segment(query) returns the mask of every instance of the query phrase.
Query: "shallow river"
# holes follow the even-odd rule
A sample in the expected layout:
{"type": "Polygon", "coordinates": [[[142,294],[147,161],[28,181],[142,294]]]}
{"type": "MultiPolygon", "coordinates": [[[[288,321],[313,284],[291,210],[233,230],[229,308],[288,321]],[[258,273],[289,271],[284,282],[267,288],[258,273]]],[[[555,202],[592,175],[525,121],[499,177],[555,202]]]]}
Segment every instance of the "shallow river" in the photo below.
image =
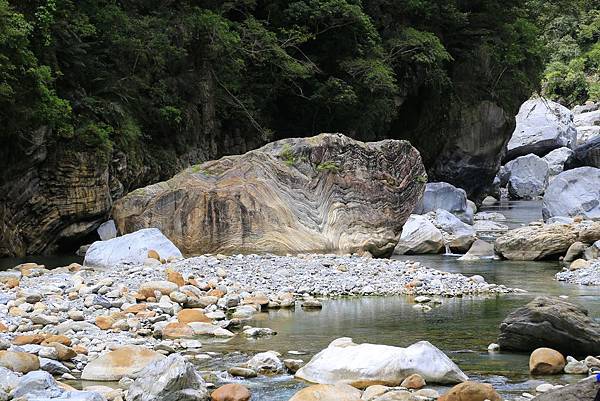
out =
{"type": "MultiPolygon", "coordinates": [[[[307,360],[335,339],[341,337],[352,337],[355,342],[368,342],[399,346],[407,346],[417,341],[427,340],[447,353],[467,375],[476,380],[493,384],[506,398],[511,399],[525,391],[532,392],[541,381],[560,383],[576,381],[580,376],[531,377],[528,372],[528,354],[504,353],[487,353],[488,344],[497,340],[499,323],[514,309],[524,304],[537,295],[565,295],[588,308],[592,317],[600,318],[600,290],[596,288],[571,285],[557,282],[552,278],[560,268],[558,262],[522,262],[496,261],[460,262],[455,256],[433,255],[399,257],[419,261],[424,265],[446,271],[482,275],[488,282],[526,289],[528,294],[487,297],[444,298],[441,305],[426,313],[413,308],[414,303],[410,297],[373,297],[351,298],[324,301],[322,311],[306,312],[298,308],[294,310],[275,310],[260,314],[249,324],[255,326],[270,327],[279,333],[274,337],[248,341],[239,336],[226,343],[205,344],[204,350],[230,353],[225,359],[199,365],[203,367],[233,365],[246,359],[246,355],[230,354],[235,351],[246,354],[275,349],[288,358],[299,358],[286,353],[291,350],[306,352],[300,358],[307,360]]],[[[266,401],[285,401],[304,384],[294,380],[290,375],[273,379],[258,378],[249,381],[257,400],[266,401]]],[[[489,207],[483,210],[503,212],[506,216],[508,225],[512,228],[541,218],[539,202],[512,202],[508,204],[489,207]]]]}
{"type": "MultiPolygon", "coordinates": [[[[281,351],[284,358],[300,358],[306,361],[336,338],[351,337],[357,342],[367,342],[401,346],[407,346],[417,341],[427,340],[446,352],[471,379],[493,384],[508,400],[525,391],[532,392],[541,379],[549,382],[562,383],[578,380],[580,376],[531,377],[528,373],[528,355],[511,353],[487,353],[488,344],[497,340],[499,323],[511,311],[527,302],[537,295],[565,295],[588,308],[592,317],[600,318],[600,289],[557,283],[552,277],[560,268],[557,262],[520,262],[498,261],[461,262],[454,256],[436,255],[400,257],[400,258],[420,261],[423,265],[445,271],[458,272],[468,275],[480,274],[489,282],[527,290],[528,294],[487,297],[443,298],[443,303],[427,313],[414,309],[411,297],[369,297],[326,300],[322,311],[306,312],[299,308],[295,310],[275,310],[259,314],[249,324],[259,327],[270,327],[279,333],[274,337],[249,340],[238,336],[227,342],[204,342],[203,352],[215,351],[223,354],[210,361],[199,363],[201,369],[224,369],[247,360],[249,354],[269,350],[281,351]],[[287,354],[291,350],[305,352],[300,356],[287,354]]],[[[300,388],[306,385],[287,375],[273,378],[260,378],[243,381],[254,391],[253,401],[285,401],[300,388]]],[[[490,211],[499,211],[506,215],[508,224],[513,228],[541,218],[539,202],[512,202],[484,209],[490,211]]],[[[64,264],[64,258],[50,258],[39,262],[64,264]]],[[[15,260],[0,260],[6,267],[15,265],[15,260]]]]}

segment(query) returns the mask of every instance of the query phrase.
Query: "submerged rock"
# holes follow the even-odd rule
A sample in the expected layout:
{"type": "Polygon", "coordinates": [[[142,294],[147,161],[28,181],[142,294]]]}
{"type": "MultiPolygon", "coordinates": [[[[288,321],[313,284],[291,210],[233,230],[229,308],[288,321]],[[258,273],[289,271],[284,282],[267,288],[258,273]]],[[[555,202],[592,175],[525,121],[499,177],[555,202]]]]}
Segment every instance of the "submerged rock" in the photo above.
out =
{"type": "Polygon", "coordinates": [[[466,192],[462,189],[445,182],[434,182],[426,184],[425,191],[421,200],[415,209],[413,213],[418,214],[423,214],[441,209],[445,210],[453,214],[466,223],[471,224],[473,220],[473,210],[469,207],[466,192]]]}
{"type": "Polygon", "coordinates": [[[182,255],[175,245],[156,228],[146,228],[138,231],[105,241],[98,241],[93,243],[87,251],[84,260],[84,265],[88,266],[111,267],[119,263],[142,264],[148,257],[149,251],[153,250],[159,254],[162,258],[166,259],[174,257],[180,258],[182,255]]]}
{"type": "Polygon", "coordinates": [[[558,298],[544,297],[537,297],[532,301],[509,314],[500,325],[500,334],[498,342],[502,350],[530,351],[544,347],[550,347],[564,354],[577,355],[598,355],[600,351],[600,325],[590,318],[586,309],[577,305],[558,298]]]}
{"type": "Polygon", "coordinates": [[[532,400],[536,401],[576,401],[593,400],[600,389],[600,384],[595,380],[595,376],[592,376],[577,383],[558,388],[556,388],[545,393],[537,396],[532,400]]]}
{"type": "Polygon", "coordinates": [[[187,362],[183,356],[179,354],[172,354],[168,357],[160,360],[156,360],[147,366],[140,372],[138,377],[129,388],[126,398],[127,401],[208,401],[208,393],[205,382],[191,363],[187,362]]]}
{"type": "Polygon", "coordinates": [[[393,386],[401,385],[402,381],[412,374],[417,373],[429,383],[455,383],[467,380],[467,376],[442,352],[427,341],[422,341],[405,348],[365,343],[361,344],[354,344],[350,338],[340,338],[333,341],[328,347],[317,354],[303,367],[296,372],[296,377],[313,383],[332,384],[339,382],[350,384],[355,387],[364,388],[372,384],[383,384],[393,386]]]}
{"type": "Polygon", "coordinates": [[[364,143],[339,134],[322,134],[315,137],[280,140],[242,155],[226,157],[189,168],[167,181],[134,191],[114,204],[113,215],[120,232],[130,232],[146,227],[157,227],[186,253],[221,253],[266,252],[279,253],[321,251],[369,252],[375,256],[391,255],[397,240],[397,235],[422,194],[426,175],[419,153],[406,141],[388,140],[364,143]]]}
{"type": "Polygon", "coordinates": [[[427,217],[420,215],[411,215],[402,229],[400,238],[394,250],[394,254],[416,254],[439,253],[444,247],[444,241],[442,233],[427,217]]]}
{"type": "Polygon", "coordinates": [[[440,401],[486,401],[484,400],[493,401],[501,401],[503,400],[490,384],[479,383],[469,381],[462,383],[455,386],[437,400],[440,401]]]}
{"type": "Polygon", "coordinates": [[[545,220],[557,216],[564,216],[568,217],[581,216],[591,219],[600,219],[600,168],[586,167],[582,167],[576,169],[565,171],[558,175],[549,185],[544,196],[542,214],[545,220]]]}
{"type": "Polygon", "coordinates": [[[559,104],[548,99],[538,98],[526,101],[522,104],[516,118],[516,126],[512,136],[507,145],[507,151],[505,157],[506,161],[531,153],[542,156],[555,149],[562,147],[567,147],[571,148],[575,145],[577,133],[571,111],[559,104]]]}

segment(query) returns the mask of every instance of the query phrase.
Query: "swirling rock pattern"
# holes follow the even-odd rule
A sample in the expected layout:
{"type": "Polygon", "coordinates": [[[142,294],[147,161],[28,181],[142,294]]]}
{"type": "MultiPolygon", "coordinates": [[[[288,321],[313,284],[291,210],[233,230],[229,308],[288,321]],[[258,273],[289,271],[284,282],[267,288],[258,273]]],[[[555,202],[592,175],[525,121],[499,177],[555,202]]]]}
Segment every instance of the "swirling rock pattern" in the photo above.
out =
{"type": "Polygon", "coordinates": [[[157,227],[186,254],[206,253],[267,252],[279,253],[340,251],[347,252],[369,251],[377,257],[392,254],[403,225],[422,195],[426,179],[425,171],[418,151],[405,141],[392,140],[364,143],[339,134],[323,134],[309,138],[283,139],[239,156],[230,156],[188,168],[167,181],[136,190],[115,203],[112,213],[121,234],[149,227],[157,227]]]}

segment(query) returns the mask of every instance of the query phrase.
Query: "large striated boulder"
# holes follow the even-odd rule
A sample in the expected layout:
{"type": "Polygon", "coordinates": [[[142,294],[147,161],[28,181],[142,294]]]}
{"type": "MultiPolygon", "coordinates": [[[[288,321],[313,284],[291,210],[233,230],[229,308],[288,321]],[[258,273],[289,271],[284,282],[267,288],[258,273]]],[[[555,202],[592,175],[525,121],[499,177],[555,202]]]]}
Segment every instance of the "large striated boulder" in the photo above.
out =
{"type": "Polygon", "coordinates": [[[513,199],[533,199],[543,194],[548,184],[549,172],[549,165],[545,160],[533,154],[529,154],[517,158],[507,163],[506,167],[509,171],[508,186],[509,195],[513,199]]]}
{"type": "Polygon", "coordinates": [[[418,215],[410,215],[410,216],[403,228],[399,241],[394,250],[394,254],[418,254],[439,253],[444,247],[444,239],[442,233],[426,216],[418,215]]]}
{"type": "Polygon", "coordinates": [[[546,393],[536,396],[532,401],[591,401],[595,399],[596,395],[600,390],[600,383],[596,381],[595,375],[585,379],[577,383],[554,389],[546,393]]]}
{"type": "Polygon", "coordinates": [[[147,366],[139,373],[138,377],[132,384],[128,391],[126,401],[208,401],[209,397],[205,382],[191,363],[187,362],[183,356],[179,354],[171,354],[169,357],[155,361],[147,366]]]}
{"type": "Polygon", "coordinates": [[[141,264],[148,256],[148,251],[153,250],[158,253],[161,258],[167,259],[173,257],[182,257],[182,255],[175,245],[156,228],[148,228],[105,241],[97,241],[92,244],[86,253],[84,261],[84,265],[88,266],[111,267],[119,263],[132,263],[141,264]]]}
{"type": "Polygon", "coordinates": [[[564,171],[553,180],[548,187],[544,196],[542,214],[545,220],[557,216],[563,216],[572,217],[580,215],[592,219],[600,219],[600,169],[591,167],[582,167],[572,170],[564,171]]]}
{"type": "Polygon", "coordinates": [[[398,386],[404,379],[412,374],[417,373],[423,377],[427,383],[457,383],[467,380],[467,376],[442,352],[427,341],[421,341],[406,348],[364,343],[355,345],[350,338],[340,338],[333,341],[328,347],[317,354],[304,366],[296,372],[296,377],[313,383],[332,384],[340,382],[361,388],[374,384],[381,384],[393,386],[398,386]]]}
{"type": "Polygon", "coordinates": [[[471,224],[473,220],[473,214],[468,205],[466,192],[462,189],[445,182],[434,182],[426,184],[425,191],[421,200],[413,212],[416,214],[423,214],[434,211],[438,209],[442,209],[450,212],[466,223],[471,224]]]}
{"type": "Polygon", "coordinates": [[[392,253],[402,226],[422,194],[426,175],[418,151],[405,141],[391,140],[363,143],[339,134],[322,134],[315,137],[280,140],[242,155],[226,157],[189,168],[167,181],[134,191],[114,204],[113,215],[120,232],[130,232],[147,227],[157,227],[185,253],[202,253],[339,251],[352,252],[368,251],[377,257],[392,253]]]}
{"type": "Polygon", "coordinates": [[[516,117],[516,126],[512,136],[507,145],[507,151],[505,157],[505,162],[518,157],[532,153],[539,156],[543,156],[554,149],[565,147],[571,148],[575,146],[577,133],[571,111],[559,104],[548,99],[536,98],[523,103],[516,117]]]}
{"type": "Polygon", "coordinates": [[[546,297],[537,297],[526,305],[517,309],[507,316],[501,324],[498,342],[502,350],[532,351],[538,348],[549,347],[567,355],[598,355],[600,351],[600,325],[588,316],[587,310],[577,305],[558,298],[546,297]]]}

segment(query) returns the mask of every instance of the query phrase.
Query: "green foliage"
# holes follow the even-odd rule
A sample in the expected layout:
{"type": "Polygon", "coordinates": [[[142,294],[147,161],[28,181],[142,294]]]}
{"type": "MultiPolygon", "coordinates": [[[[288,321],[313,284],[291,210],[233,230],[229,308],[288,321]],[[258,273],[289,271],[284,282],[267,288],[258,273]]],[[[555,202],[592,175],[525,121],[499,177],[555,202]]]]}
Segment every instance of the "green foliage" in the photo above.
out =
{"type": "Polygon", "coordinates": [[[327,171],[336,173],[340,171],[340,168],[338,164],[332,161],[324,161],[316,166],[316,170],[319,172],[323,172],[327,171]]]}
{"type": "MultiPolygon", "coordinates": [[[[528,96],[538,83],[544,43],[553,60],[546,71],[546,91],[572,102],[599,95],[597,70],[600,63],[598,40],[598,13],[591,0],[551,0],[462,1],[412,0],[268,0],[189,1],[0,0],[0,140],[23,149],[29,146],[31,133],[42,127],[48,130],[51,141],[125,152],[130,162],[145,163],[164,174],[179,164],[174,161],[180,154],[198,154],[212,158],[231,151],[224,146],[240,141],[255,145],[275,137],[303,136],[324,132],[342,132],[362,138],[407,137],[418,142],[432,129],[449,122],[447,111],[472,97],[491,100],[511,107],[528,96]]],[[[289,166],[298,160],[291,150],[283,148],[280,158],[289,166]]]]}
{"type": "Polygon", "coordinates": [[[540,6],[537,16],[538,23],[546,28],[542,37],[548,62],[543,75],[543,94],[548,97],[570,106],[583,103],[587,100],[600,100],[598,93],[598,87],[600,80],[600,10],[593,0],[578,0],[574,1],[552,0],[539,4],[540,0],[531,0],[533,10],[540,6]]]}
{"type": "Polygon", "coordinates": [[[282,148],[279,154],[279,158],[282,159],[285,164],[289,167],[293,166],[296,162],[296,156],[293,151],[290,145],[289,144],[285,144],[282,148]]]}

